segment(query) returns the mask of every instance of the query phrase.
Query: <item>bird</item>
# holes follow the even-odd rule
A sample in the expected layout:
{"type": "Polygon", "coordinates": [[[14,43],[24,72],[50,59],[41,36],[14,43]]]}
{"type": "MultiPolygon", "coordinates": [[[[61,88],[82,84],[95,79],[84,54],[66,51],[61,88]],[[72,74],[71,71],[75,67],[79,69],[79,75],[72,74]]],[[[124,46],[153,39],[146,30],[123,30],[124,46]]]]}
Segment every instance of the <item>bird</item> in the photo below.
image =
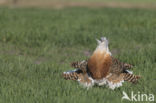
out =
{"type": "Polygon", "coordinates": [[[97,46],[92,55],[86,60],[85,60],[74,62],[71,65],[71,67],[76,68],[75,70],[71,70],[66,72],[63,72],[63,77],[68,80],[73,80],[77,81],[82,85],[85,87],[89,88],[94,86],[95,85],[101,86],[106,85],[111,89],[115,90],[113,89],[120,87],[124,81],[127,81],[133,83],[137,83],[137,82],[140,77],[139,75],[135,75],[130,71],[133,67],[133,65],[126,63],[122,62],[118,59],[114,58],[109,50],[108,43],[108,39],[107,41],[106,37],[101,37],[101,39],[100,40],[96,39],[98,45],[97,46]]]}

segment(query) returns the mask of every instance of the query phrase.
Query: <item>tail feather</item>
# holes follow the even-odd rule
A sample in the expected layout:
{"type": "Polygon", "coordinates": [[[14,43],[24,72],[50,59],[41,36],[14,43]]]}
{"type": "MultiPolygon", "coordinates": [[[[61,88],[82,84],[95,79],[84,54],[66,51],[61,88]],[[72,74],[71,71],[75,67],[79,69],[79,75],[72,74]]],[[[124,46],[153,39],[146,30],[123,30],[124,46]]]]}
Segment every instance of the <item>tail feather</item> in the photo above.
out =
{"type": "Polygon", "coordinates": [[[107,41],[106,37],[101,37],[100,40],[96,39],[96,40],[98,44],[94,52],[94,53],[98,51],[105,52],[107,55],[107,53],[111,55],[111,51],[110,53],[108,45],[109,44],[108,39],[107,41]]]}

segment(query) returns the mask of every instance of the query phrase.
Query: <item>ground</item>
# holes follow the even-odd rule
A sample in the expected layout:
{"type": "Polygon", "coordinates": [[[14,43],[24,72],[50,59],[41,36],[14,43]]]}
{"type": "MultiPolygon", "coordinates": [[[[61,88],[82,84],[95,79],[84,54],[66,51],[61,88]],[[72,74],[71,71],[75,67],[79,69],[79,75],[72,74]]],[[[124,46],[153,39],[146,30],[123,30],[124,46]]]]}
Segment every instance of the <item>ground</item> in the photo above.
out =
{"type": "Polygon", "coordinates": [[[19,8],[1,7],[0,10],[0,78],[0,103],[35,103],[54,103],[52,102],[61,103],[67,102],[70,103],[87,103],[85,102],[93,103],[97,102],[102,103],[111,103],[115,102],[120,103],[120,102],[127,103],[126,100],[121,101],[123,91],[129,94],[133,91],[137,93],[138,92],[149,94],[150,93],[156,95],[155,86],[156,88],[156,54],[155,56],[156,50],[156,13],[155,9],[147,9],[133,8],[129,9],[117,8],[94,8],[78,7],[59,9],[51,9],[49,8],[45,9],[29,8],[19,8]],[[110,51],[114,54],[113,55],[123,61],[134,65],[134,74],[138,74],[142,77],[138,84],[132,84],[127,82],[120,88],[114,90],[111,90],[106,87],[94,87],[88,90],[77,84],[77,82],[67,81],[62,78],[62,72],[74,69],[69,66],[72,61],[79,61],[88,58],[96,47],[96,43],[95,39],[103,36],[107,37],[109,40],[110,51]]]}
{"type": "Polygon", "coordinates": [[[156,4],[155,0],[0,0],[0,5],[5,5],[13,7],[32,7],[49,8],[57,8],[57,9],[69,7],[90,7],[94,8],[105,7],[117,8],[115,7],[126,8],[156,8],[156,4]]]}

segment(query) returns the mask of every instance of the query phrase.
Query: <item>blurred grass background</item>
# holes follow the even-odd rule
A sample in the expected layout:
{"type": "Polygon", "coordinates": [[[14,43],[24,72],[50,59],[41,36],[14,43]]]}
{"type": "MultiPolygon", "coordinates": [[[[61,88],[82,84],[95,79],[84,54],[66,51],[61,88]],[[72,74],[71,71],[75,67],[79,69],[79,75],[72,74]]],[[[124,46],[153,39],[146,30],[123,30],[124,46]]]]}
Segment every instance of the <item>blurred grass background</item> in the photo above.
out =
{"type": "Polygon", "coordinates": [[[0,79],[0,103],[52,103],[50,102],[62,103],[68,102],[69,103],[84,103],[88,102],[93,103],[97,102],[102,103],[110,103],[115,102],[119,103],[121,102],[126,103],[129,101],[121,101],[122,91],[124,91],[130,95],[131,91],[143,93],[156,95],[155,87],[156,87],[156,48],[156,9],[150,9],[130,8],[125,9],[121,8],[96,8],[78,7],[58,9],[53,9],[49,8],[45,9],[37,8],[12,8],[5,6],[0,7],[0,79]],[[110,42],[110,50],[114,56],[125,62],[135,65],[133,69],[134,73],[142,76],[142,78],[138,84],[134,85],[130,83],[126,83],[120,88],[116,89],[113,91],[105,87],[94,87],[91,89],[87,90],[80,86],[77,82],[69,81],[65,81],[61,76],[62,72],[74,69],[69,66],[72,61],[79,61],[88,58],[96,47],[96,43],[95,38],[99,38],[106,35],[110,42]]]}
{"type": "Polygon", "coordinates": [[[155,0],[5,0],[8,1],[20,1],[18,2],[22,1],[29,2],[34,1],[39,2],[37,1],[42,2],[47,2],[54,1],[63,2],[61,1],[66,2],[113,2],[111,1],[116,2],[142,2],[140,3],[145,2],[155,2],[155,0]]]}
{"type": "Polygon", "coordinates": [[[156,8],[156,1],[154,0],[0,0],[0,5],[19,7],[44,7],[48,8],[46,7],[55,8],[60,8],[77,6],[82,7],[113,7],[132,8],[136,7],[134,8],[156,8]]]}

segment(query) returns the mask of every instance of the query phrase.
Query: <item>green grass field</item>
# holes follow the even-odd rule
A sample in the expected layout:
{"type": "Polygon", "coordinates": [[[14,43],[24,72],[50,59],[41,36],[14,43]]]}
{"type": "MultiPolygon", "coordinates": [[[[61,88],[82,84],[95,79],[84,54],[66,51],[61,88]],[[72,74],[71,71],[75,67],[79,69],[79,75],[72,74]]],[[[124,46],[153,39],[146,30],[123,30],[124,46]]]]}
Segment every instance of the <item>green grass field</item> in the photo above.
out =
{"type": "MultiPolygon", "coordinates": [[[[14,9],[8,8],[0,8],[0,103],[97,103],[121,103],[119,102],[127,103],[127,101],[121,101],[122,91],[124,91],[130,95],[131,91],[145,93],[153,93],[156,97],[156,11],[154,10],[137,9],[101,8],[97,9],[81,8],[70,8],[55,10],[57,9],[36,9],[32,8],[26,9],[18,8],[14,9]],[[92,53],[96,46],[95,38],[99,38],[106,35],[110,42],[110,49],[115,57],[119,58],[122,61],[135,65],[133,69],[134,73],[143,76],[137,85],[125,82],[123,86],[114,90],[114,91],[105,87],[94,87],[88,90],[80,86],[77,82],[64,80],[61,75],[63,71],[72,70],[69,64],[73,61],[79,61],[88,58],[86,52],[92,53]]],[[[141,102],[145,103],[149,102],[141,102]]]]}
{"type": "MultiPolygon", "coordinates": [[[[34,1],[38,2],[36,1],[45,2],[53,2],[51,1],[58,2],[126,2],[139,3],[156,3],[156,1],[154,0],[43,0],[45,1],[41,0],[18,0],[21,1],[26,1],[29,2],[34,1]]],[[[7,1],[11,1],[13,0],[9,0],[7,1]]]]}

